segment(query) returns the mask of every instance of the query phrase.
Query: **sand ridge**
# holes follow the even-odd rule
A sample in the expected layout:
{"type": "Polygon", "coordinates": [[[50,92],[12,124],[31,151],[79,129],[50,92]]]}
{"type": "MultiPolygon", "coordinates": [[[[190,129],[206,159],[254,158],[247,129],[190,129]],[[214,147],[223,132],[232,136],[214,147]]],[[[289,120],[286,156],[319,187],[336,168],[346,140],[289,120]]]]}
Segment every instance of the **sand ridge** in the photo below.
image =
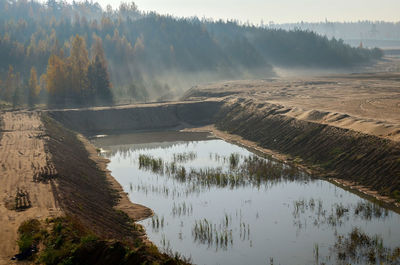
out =
{"type": "Polygon", "coordinates": [[[270,110],[271,106],[279,110],[279,114],[284,115],[298,119],[352,130],[400,142],[400,73],[373,73],[368,74],[351,74],[321,77],[305,77],[275,78],[260,80],[227,81],[193,88],[183,97],[188,100],[197,100],[207,98],[221,99],[227,101],[241,100],[245,103],[257,105],[259,112],[263,109],[270,110]]]}

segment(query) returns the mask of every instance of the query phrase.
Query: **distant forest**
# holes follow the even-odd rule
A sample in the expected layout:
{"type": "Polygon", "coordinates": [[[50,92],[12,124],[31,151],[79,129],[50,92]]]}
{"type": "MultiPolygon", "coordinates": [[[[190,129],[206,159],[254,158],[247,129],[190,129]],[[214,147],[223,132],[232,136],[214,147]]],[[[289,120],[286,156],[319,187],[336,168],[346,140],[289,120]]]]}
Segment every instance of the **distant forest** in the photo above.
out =
{"type": "Polygon", "coordinates": [[[128,99],[135,101],[168,100],[180,93],[182,89],[201,81],[212,81],[226,79],[265,77],[274,75],[273,66],[288,67],[308,67],[329,68],[350,67],[377,59],[382,56],[382,50],[349,47],[341,40],[319,35],[311,31],[274,29],[239,23],[234,21],[223,21],[201,20],[197,18],[179,18],[151,13],[140,12],[134,3],[122,3],[118,9],[112,9],[109,5],[104,11],[97,2],[75,2],[71,4],[61,1],[50,0],[44,4],[35,1],[21,0],[0,0],[0,98],[4,104],[11,104],[15,107],[23,105],[33,106],[47,103],[52,107],[103,105],[111,104],[128,99]]]}
{"type": "Polygon", "coordinates": [[[363,42],[367,43],[371,43],[374,41],[388,47],[395,46],[395,45],[400,46],[400,17],[398,22],[372,21],[344,22],[333,22],[327,20],[323,22],[314,23],[304,22],[295,23],[277,24],[270,22],[267,24],[260,25],[267,28],[276,29],[292,30],[296,29],[308,31],[312,31],[332,39],[333,37],[342,39],[348,42],[352,40],[355,45],[358,45],[363,42]]]}

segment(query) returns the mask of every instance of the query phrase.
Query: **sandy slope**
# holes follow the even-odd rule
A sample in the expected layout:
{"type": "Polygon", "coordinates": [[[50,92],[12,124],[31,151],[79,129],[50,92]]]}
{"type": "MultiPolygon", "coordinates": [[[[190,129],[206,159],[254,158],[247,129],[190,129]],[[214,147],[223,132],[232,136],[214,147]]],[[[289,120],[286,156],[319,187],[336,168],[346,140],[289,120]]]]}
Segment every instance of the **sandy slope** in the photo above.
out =
{"type": "Polygon", "coordinates": [[[274,104],[281,108],[280,113],[294,118],[362,132],[400,142],[400,73],[379,73],[377,74],[360,74],[331,76],[327,77],[282,78],[263,80],[233,81],[214,84],[193,89],[187,93],[186,99],[196,100],[207,97],[212,98],[237,99],[237,98],[258,104],[261,109],[266,104],[274,104]]]}
{"type": "Polygon", "coordinates": [[[48,156],[45,152],[43,139],[44,133],[41,121],[37,113],[18,112],[8,112],[1,114],[2,126],[2,136],[0,142],[0,186],[1,190],[0,197],[0,264],[10,264],[10,258],[17,253],[18,249],[16,242],[18,226],[25,220],[32,218],[44,219],[48,217],[60,215],[61,211],[57,206],[52,191],[51,184],[33,182],[33,175],[42,167],[47,165],[48,156]],[[24,211],[18,211],[10,209],[15,199],[17,188],[28,191],[32,206],[24,211]]]}
{"type": "MultiPolygon", "coordinates": [[[[0,113],[1,128],[0,133],[0,190],[0,245],[0,264],[12,264],[11,257],[18,253],[18,247],[16,242],[18,237],[17,231],[19,226],[23,221],[33,218],[42,220],[68,213],[66,205],[70,205],[74,209],[78,209],[77,205],[79,201],[68,189],[62,189],[82,178],[82,173],[87,178],[93,178],[95,192],[101,192],[99,185],[105,181],[99,176],[102,172],[106,172],[107,182],[111,183],[113,189],[120,193],[120,198],[115,207],[126,212],[133,220],[140,220],[153,214],[149,208],[131,203],[121,187],[106,169],[108,160],[98,156],[95,148],[83,137],[70,134],[81,147],[72,145],[70,154],[61,148],[53,151],[45,147],[51,139],[58,139],[59,146],[65,143],[65,136],[58,132],[53,132],[46,130],[39,112],[34,112],[21,111],[0,113]],[[61,166],[73,169],[71,175],[60,171],[60,176],[56,179],[46,183],[42,182],[35,182],[33,176],[45,167],[50,167],[59,170],[61,166]],[[15,199],[18,189],[28,193],[31,207],[16,211],[15,206],[15,199]],[[86,162],[84,166],[79,168],[82,172],[76,168],[76,164],[72,158],[78,154],[82,155],[86,162]],[[61,164],[53,164],[57,162],[56,157],[62,157],[61,164]],[[90,157],[87,157],[87,153],[82,151],[82,147],[86,149],[90,157]]],[[[94,222],[92,214],[98,212],[108,213],[105,206],[91,205],[94,207],[89,207],[92,212],[85,212],[83,218],[89,218],[88,222],[94,222]]],[[[100,226],[101,233],[107,230],[107,225],[118,230],[121,225],[116,217],[108,222],[104,227],[100,226]]],[[[106,193],[110,192],[107,188],[106,193]]]]}
{"type": "Polygon", "coordinates": [[[139,221],[147,218],[153,215],[153,211],[149,208],[145,206],[131,202],[127,193],[123,189],[119,182],[112,176],[110,171],[107,169],[107,165],[110,161],[103,157],[98,155],[97,151],[93,144],[92,144],[85,138],[81,135],[78,135],[78,138],[84,145],[89,154],[89,158],[94,161],[95,161],[100,170],[106,172],[107,181],[111,184],[112,188],[118,192],[120,197],[118,203],[114,208],[124,211],[131,219],[135,221],[139,221]]]}

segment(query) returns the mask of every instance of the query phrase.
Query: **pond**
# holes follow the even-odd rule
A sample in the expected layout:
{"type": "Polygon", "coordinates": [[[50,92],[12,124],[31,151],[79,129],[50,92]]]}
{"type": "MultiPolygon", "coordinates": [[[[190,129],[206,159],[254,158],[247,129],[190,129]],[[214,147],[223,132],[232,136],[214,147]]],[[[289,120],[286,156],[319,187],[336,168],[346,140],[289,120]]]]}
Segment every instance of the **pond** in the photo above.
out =
{"type": "Polygon", "coordinates": [[[100,137],[92,140],[95,145],[104,150],[102,154],[111,160],[108,167],[130,197],[131,201],[151,208],[156,213],[153,217],[140,222],[145,228],[149,238],[162,250],[169,253],[177,253],[197,264],[364,264],[368,263],[377,264],[384,260],[388,264],[400,264],[400,215],[361,198],[326,181],[312,178],[305,173],[283,163],[258,156],[243,148],[212,137],[206,133],[170,132],[150,132],[100,137]]]}

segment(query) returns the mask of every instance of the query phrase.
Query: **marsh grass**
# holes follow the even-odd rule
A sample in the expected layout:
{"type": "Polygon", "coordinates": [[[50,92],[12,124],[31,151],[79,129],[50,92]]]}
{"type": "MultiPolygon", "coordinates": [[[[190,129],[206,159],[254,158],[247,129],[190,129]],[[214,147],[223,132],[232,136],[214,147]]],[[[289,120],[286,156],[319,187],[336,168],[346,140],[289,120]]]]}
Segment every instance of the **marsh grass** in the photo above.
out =
{"type": "Polygon", "coordinates": [[[229,157],[230,168],[233,169],[234,169],[238,166],[240,159],[240,155],[237,153],[232,153],[229,157]]]}
{"type": "Polygon", "coordinates": [[[186,204],[186,202],[179,203],[177,204],[174,202],[172,210],[172,215],[173,217],[190,216],[193,214],[193,205],[191,204],[186,204]]]}
{"type": "Polygon", "coordinates": [[[194,225],[192,229],[192,234],[195,242],[208,245],[208,247],[216,247],[216,249],[227,249],[228,247],[233,245],[233,231],[229,228],[229,224],[224,221],[221,224],[217,225],[206,219],[202,219],[200,220],[196,220],[194,225]]]}
{"type": "Polygon", "coordinates": [[[152,172],[161,174],[163,173],[164,165],[164,164],[161,158],[156,159],[151,156],[140,154],[139,157],[139,167],[140,169],[144,169],[151,170],[152,172]]]}
{"type": "Polygon", "coordinates": [[[230,189],[251,185],[258,186],[266,182],[278,182],[284,180],[292,181],[302,179],[310,179],[307,175],[299,171],[297,168],[289,166],[283,163],[266,159],[253,155],[241,159],[240,155],[236,153],[231,154],[228,158],[215,155],[214,153],[214,158],[218,160],[229,161],[229,169],[223,171],[222,167],[212,167],[196,169],[192,168],[187,169],[185,166],[179,164],[179,161],[186,161],[189,159],[195,159],[197,156],[191,153],[184,153],[180,154],[174,154],[174,159],[171,163],[164,162],[161,158],[157,158],[147,155],[139,154],[139,169],[149,170],[156,174],[169,176],[192,187],[207,188],[214,186],[222,188],[229,187],[230,189]]]}
{"type": "Polygon", "coordinates": [[[359,228],[354,228],[347,236],[339,235],[337,236],[334,248],[338,258],[342,263],[351,264],[400,264],[400,248],[398,247],[393,249],[384,247],[383,239],[378,235],[370,236],[365,233],[359,228]]]}
{"type": "Polygon", "coordinates": [[[325,207],[321,199],[317,199],[311,198],[310,200],[302,199],[293,201],[293,209],[292,213],[294,220],[294,224],[300,229],[305,226],[305,218],[303,217],[307,216],[312,219],[312,224],[317,227],[323,225],[327,225],[331,227],[341,226],[352,218],[360,218],[366,221],[373,219],[383,219],[388,217],[389,213],[387,209],[383,209],[378,205],[367,201],[359,202],[355,204],[350,203],[346,205],[335,203],[329,208],[325,207]]]}
{"type": "Polygon", "coordinates": [[[159,231],[159,230],[164,228],[165,221],[164,216],[160,218],[158,215],[154,215],[151,220],[152,224],[152,226],[153,230],[158,231],[159,231]]]}
{"type": "Polygon", "coordinates": [[[176,163],[184,163],[195,160],[197,158],[197,154],[194,152],[185,152],[181,153],[174,153],[173,156],[173,161],[176,163]]]}
{"type": "Polygon", "coordinates": [[[215,251],[222,250],[226,250],[234,245],[235,237],[236,240],[245,241],[249,242],[251,248],[252,244],[250,229],[250,225],[242,220],[243,215],[242,217],[241,213],[240,216],[236,215],[236,219],[234,222],[233,216],[229,214],[225,213],[219,222],[215,223],[210,220],[206,218],[195,220],[194,224],[192,227],[192,235],[195,242],[205,245],[210,248],[212,247],[215,248],[215,251]]]}

